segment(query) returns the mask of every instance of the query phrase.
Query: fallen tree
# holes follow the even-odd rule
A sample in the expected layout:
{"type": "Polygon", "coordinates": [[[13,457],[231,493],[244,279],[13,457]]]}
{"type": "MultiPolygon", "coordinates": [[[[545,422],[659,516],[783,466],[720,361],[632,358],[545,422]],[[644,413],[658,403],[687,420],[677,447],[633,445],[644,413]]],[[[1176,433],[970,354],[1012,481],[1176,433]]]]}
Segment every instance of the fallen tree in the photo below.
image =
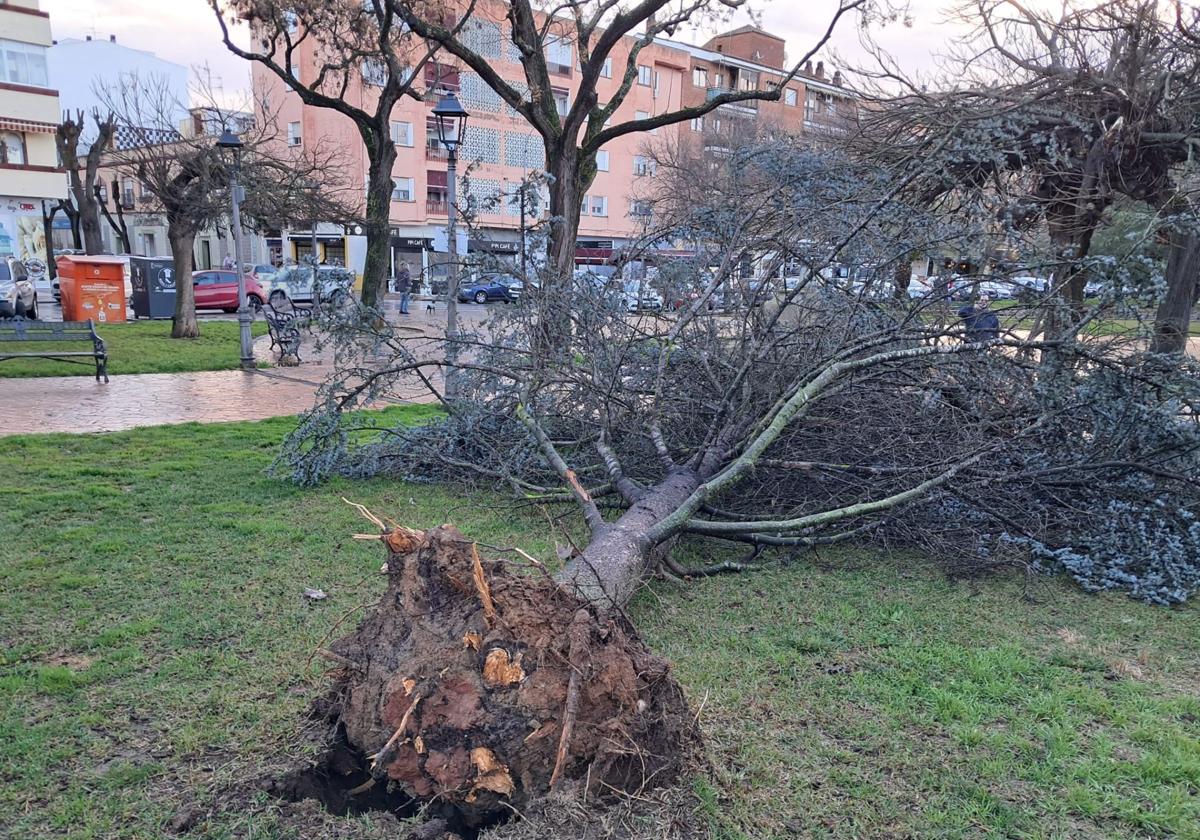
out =
{"type": "MultiPolygon", "coordinates": [[[[777,139],[732,151],[724,164],[738,176],[712,185],[705,203],[680,202],[669,215],[672,230],[647,233],[695,244],[695,259],[656,276],[633,258],[611,279],[578,275],[559,298],[544,290],[536,306],[506,306],[475,333],[455,337],[453,350],[343,309],[319,317],[342,351],[343,366],[285,446],[278,467],[305,484],[336,474],[466,482],[511,491],[515,504],[575,505],[580,522],[558,535],[566,548],[557,574],[514,577],[472,553],[471,543],[448,529],[419,533],[378,522],[389,551],[389,588],[374,616],[332,650],[346,670],[336,716],[353,746],[375,756],[374,779],[395,783],[410,796],[450,804],[458,820],[479,821],[565,786],[610,795],[672,778],[690,741],[680,694],[663,665],[637,643],[622,610],[652,575],[675,580],[750,570],[798,551],[853,540],[938,554],[953,545],[960,555],[1034,567],[1056,549],[1078,547],[1076,501],[1120,485],[1124,500],[1151,517],[1161,499],[1182,528],[1195,508],[1195,376],[1146,367],[1130,346],[1117,340],[1030,342],[1014,331],[972,336],[939,298],[897,298],[891,286],[897,265],[935,230],[943,242],[974,234],[970,220],[933,219],[897,198],[916,171],[894,174],[777,139]],[[422,381],[447,410],[444,421],[378,431],[364,443],[363,418],[350,410],[370,403],[400,381],[422,381]],[[746,545],[746,557],[685,565],[671,550],[679,542],[746,545]],[[529,340],[548,300],[569,324],[547,359],[529,340]],[[672,315],[629,310],[653,282],[678,306],[672,315]],[[1034,356],[1049,349],[1072,361],[1047,389],[1034,356]],[[439,385],[450,358],[460,382],[455,398],[447,401],[439,385]],[[768,268],[754,277],[741,269],[756,254],[768,268]],[[836,268],[847,263],[861,269],[841,279],[836,268]]],[[[1185,560],[1147,591],[1188,593],[1200,584],[1185,560]]],[[[1179,536],[1164,524],[1163,540],[1179,536]]]]}

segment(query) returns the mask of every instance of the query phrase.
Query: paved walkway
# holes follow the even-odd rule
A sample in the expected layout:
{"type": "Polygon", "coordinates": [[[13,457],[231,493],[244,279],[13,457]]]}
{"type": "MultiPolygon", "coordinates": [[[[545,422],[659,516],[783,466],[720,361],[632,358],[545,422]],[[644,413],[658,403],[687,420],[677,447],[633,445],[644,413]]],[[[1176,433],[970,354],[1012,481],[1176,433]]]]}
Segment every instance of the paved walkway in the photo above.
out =
{"type": "MultiPolygon", "coordinates": [[[[40,432],[109,432],[143,426],[196,422],[244,421],[297,414],[313,406],[315,392],[332,370],[331,361],[309,346],[301,349],[305,363],[297,367],[276,367],[247,373],[239,370],[164,374],[116,375],[105,385],[88,376],[25,378],[0,378],[0,436],[40,432]]],[[[427,390],[416,380],[398,387],[377,405],[432,401],[427,390]]],[[[412,321],[414,333],[431,335],[438,324],[432,316],[412,321]]],[[[269,337],[258,338],[254,351],[258,359],[275,359],[269,351],[269,337]]]]}

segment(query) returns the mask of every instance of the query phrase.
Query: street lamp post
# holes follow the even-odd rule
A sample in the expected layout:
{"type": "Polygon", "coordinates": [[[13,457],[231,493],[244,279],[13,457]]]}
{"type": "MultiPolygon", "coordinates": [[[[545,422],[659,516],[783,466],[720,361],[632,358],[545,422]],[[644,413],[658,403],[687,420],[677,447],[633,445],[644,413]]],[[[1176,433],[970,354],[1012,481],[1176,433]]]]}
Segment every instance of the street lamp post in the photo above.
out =
{"type": "Polygon", "coordinates": [[[457,211],[456,182],[457,149],[462,141],[468,114],[451,92],[443,96],[433,110],[440,144],[447,150],[447,191],[448,203],[447,242],[450,271],[447,286],[447,360],[450,364],[445,374],[445,394],[448,399],[457,396],[457,384],[453,365],[456,356],[457,324],[457,297],[459,286],[458,256],[456,234],[456,217],[457,211]]]}
{"type": "Polygon", "coordinates": [[[235,268],[238,286],[238,305],[237,316],[239,325],[240,347],[240,367],[246,371],[253,371],[255,367],[251,336],[251,328],[252,316],[249,309],[246,288],[245,275],[241,260],[241,243],[240,204],[244,197],[244,192],[239,182],[241,155],[243,144],[235,134],[226,128],[217,142],[218,147],[231,153],[233,166],[231,171],[230,182],[235,259],[235,268]]]}

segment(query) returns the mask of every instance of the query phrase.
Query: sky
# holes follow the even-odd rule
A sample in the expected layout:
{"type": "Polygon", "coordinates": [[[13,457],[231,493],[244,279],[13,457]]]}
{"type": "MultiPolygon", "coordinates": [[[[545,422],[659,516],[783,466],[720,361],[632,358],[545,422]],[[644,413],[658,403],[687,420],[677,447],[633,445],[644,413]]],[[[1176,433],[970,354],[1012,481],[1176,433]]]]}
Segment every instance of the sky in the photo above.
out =
{"type": "MultiPolygon", "coordinates": [[[[49,12],[55,38],[91,36],[106,39],[112,34],[125,46],[151,51],[163,58],[190,67],[206,64],[231,100],[249,87],[249,67],[222,47],[219,27],[207,2],[200,0],[43,0],[42,8],[49,12]]],[[[942,22],[948,0],[908,0],[911,28],[895,23],[877,32],[880,42],[911,72],[931,67],[932,57],[957,30],[942,22]]],[[[823,32],[834,4],[833,0],[752,0],[760,24],[768,31],[787,39],[789,59],[800,58],[823,32]]],[[[852,20],[843,20],[832,41],[833,51],[851,62],[863,57],[856,28],[852,20]]],[[[728,25],[678,33],[678,38],[701,43],[717,31],[751,22],[742,12],[728,25]]],[[[821,57],[831,66],[829,52],[821,57]]]]}

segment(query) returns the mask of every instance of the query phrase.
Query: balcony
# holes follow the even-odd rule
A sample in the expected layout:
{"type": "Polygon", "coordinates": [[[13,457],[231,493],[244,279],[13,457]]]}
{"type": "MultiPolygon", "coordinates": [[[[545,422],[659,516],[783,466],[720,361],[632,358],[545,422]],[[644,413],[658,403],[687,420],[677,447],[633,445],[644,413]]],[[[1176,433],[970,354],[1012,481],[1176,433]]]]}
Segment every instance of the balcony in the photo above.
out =
{"type": "MultiPolygon", "coordinates": [[[[728,110],[749,115],[757,115],[758,107],[758,101],[754,99],[748,99],[739,102],[722,104],[718,107],[728,110]]],[[[706,90],[706,100],[711,101],[719,96],[739,92],[733,88],[725,87],[708,87],[706,90]]]]}
{"type": "Polygon", "coordinates": [[[547,70],[549,74],[570,78],[573,74],[573,67],[569,64],[563,64],[547,61],[547,70]]]}
{"type": "Polygon", "coordinates": [[[447,149],[439,145],[432,145],[426,144],[426,158],[433,160],[447,160],[449,155],[447,149]]]}
{"type": "Polygon", "coordinates": [[[427,199],[427,212],[429,215],[442,216],[448,216],[448,202],[444,200],[434,199],[427,199]]]}

